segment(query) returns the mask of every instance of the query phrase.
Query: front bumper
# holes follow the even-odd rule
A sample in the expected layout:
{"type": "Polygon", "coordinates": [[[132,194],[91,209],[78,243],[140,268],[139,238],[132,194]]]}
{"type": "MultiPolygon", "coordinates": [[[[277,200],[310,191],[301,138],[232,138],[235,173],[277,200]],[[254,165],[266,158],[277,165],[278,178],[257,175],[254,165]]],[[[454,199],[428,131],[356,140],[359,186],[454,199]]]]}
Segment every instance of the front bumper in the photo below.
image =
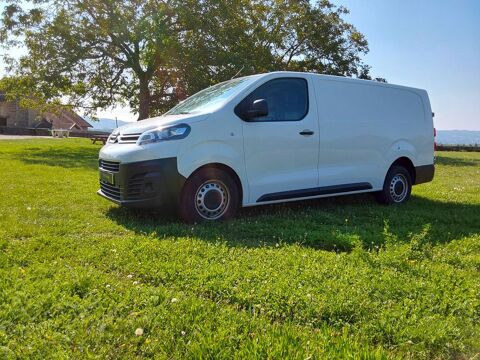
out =
{"type": "Polygon", "coordinates": [[[125,164],[101,159],[99,161],[100,183],[100,189],[97,194],[117,204],[128,207],[147,208],[155,208],[172,205],[177,205],[181,190],[186,179],[182,175],[178,173],[177,162],[177,158],[166,158],[161,159],[129,163],[125,164]]]}

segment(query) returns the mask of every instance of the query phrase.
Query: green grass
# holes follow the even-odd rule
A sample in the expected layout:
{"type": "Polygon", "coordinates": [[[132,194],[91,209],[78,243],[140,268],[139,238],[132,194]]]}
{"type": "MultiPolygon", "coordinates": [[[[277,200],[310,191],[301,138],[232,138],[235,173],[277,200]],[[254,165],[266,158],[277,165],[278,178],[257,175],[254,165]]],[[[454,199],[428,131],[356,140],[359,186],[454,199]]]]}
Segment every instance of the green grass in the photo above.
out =
{"type": "Polygon", "coordinates": [[[220,224],[183,225],[172,215],[122,209],[97,196],[97,156],[99,148],[82,139],[54,140],[0,141],[0,358],[229,358],[442,358],[465,359],[479,356],[480,342],[480,153],[439,152],[435,181],[415,187],[410,202],[400,207],[379,206],[369,195],[349,196],[283,205],[244,209],[237,220],[220,224]],[[134,336],[137,328],[145,330],[143,336],[134,336]]]}

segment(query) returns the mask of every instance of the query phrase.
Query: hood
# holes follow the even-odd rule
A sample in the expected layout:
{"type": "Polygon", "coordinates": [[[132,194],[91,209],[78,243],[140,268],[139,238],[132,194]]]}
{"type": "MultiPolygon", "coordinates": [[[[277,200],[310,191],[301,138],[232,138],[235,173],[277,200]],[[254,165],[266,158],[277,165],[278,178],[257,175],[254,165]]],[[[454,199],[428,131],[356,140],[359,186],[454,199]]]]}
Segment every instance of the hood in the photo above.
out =
{"type": "Polygon", "coordinates": [[[135,134],[139,134],[152,129],[184,123],[190,124],[199,121],[205,120],[209,114],[183,114],[181,115],[169,115],[156,117],[127,124],[120,127],[118,129],[122,135],[135,134]]]}

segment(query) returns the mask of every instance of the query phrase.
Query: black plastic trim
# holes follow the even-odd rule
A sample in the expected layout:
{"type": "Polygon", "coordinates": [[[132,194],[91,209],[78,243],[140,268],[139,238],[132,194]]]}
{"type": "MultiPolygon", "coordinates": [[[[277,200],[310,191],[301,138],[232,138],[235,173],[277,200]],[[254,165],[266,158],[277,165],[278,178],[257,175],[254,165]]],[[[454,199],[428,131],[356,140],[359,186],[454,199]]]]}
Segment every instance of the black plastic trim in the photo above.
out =
{"type": "Polygon", "coordinates": [[[430,164],[432,165],[427,165],[419,166],[415,167],[415,180],[414,185],[432,181],[434,177],[435,169],[434,164],[430,164]]]}
{"type": "Polygon", "coordinates": [[[101,183],[101,188],[97,193],[101,196],[117,204],[130,207],[149,208],[161,207],[165,205],[177,205],[181,190],[186,180],[178,171],[177,162],[177,157],[168,158],[137,162],[124,164],[120,163],[118,172],[113,173],[114,184],[101,183]]]}
{"type": "Polygon", "coordinates": [[[372,184],[365,182],[360,183],[356,183],[337,185],[320,187],[305,189],[280,192],[262,195],[257,201],[258,202],[274,201],[292,199],[326,195],[365,190],[369,190],[372,189],[372,184]]]}

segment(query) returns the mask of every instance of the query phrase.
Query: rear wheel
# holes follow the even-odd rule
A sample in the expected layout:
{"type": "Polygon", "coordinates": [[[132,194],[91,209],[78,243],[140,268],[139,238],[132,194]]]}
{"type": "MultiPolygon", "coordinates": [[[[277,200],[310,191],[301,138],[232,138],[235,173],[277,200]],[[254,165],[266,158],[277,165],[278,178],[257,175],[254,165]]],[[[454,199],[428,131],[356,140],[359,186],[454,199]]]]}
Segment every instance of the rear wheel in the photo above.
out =
{"type": "Polygon", "coordinates": [[[382,191],[376,193],[376,197],[379,202],[385,204],[398,204],[406,202],[410,198],[412,186],[412,180],[411,175],[407,169],[402,166],[398,165],[393,165],[387,173],[382,191]]]}
{"type": "Polygon", "coordinates": [[[217,168],[205,168],[200,170],[187,180],[184,186],[181,197],[180,206],[180,215],[183,220],[187,222],[212,221],[220,221],[229,219],[234,217],[238,209],[240,202],[239,190],[235,181],[227,172],[217,168]]]}

